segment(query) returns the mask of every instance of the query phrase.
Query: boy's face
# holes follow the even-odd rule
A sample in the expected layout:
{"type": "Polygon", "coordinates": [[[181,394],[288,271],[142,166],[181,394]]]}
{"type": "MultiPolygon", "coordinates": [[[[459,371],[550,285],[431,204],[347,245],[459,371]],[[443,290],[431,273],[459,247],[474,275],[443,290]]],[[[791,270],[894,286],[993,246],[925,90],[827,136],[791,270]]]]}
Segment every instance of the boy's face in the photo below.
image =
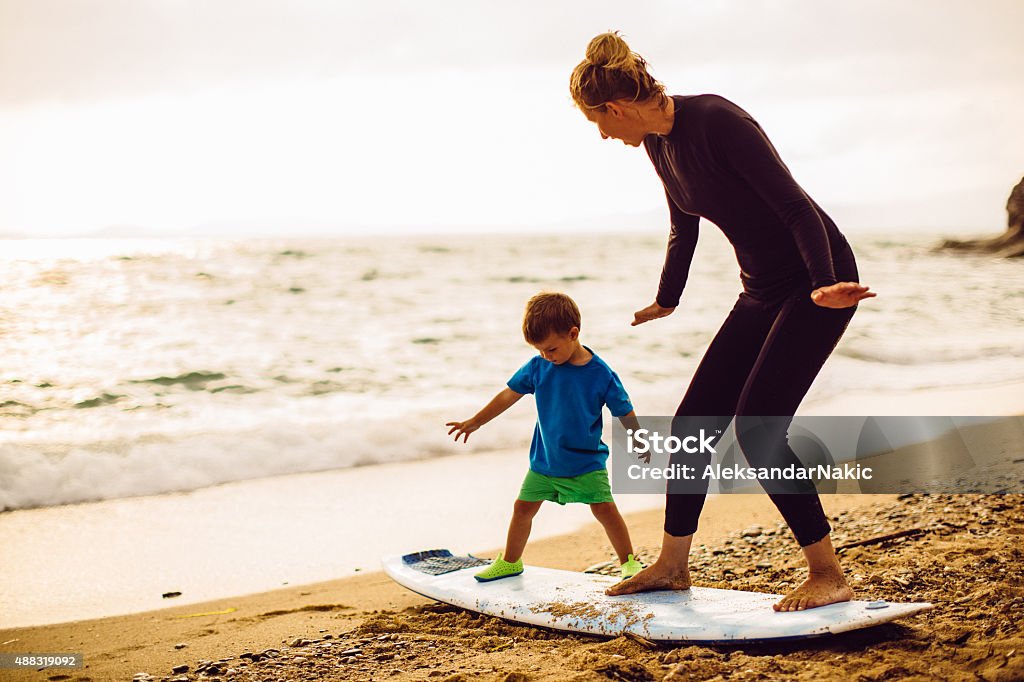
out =
{"type": "Polygon", "coordinates": [[[564,334],[553,333],[539,343],[531,344],[540,354],[543,359],[557,365],[563,364],[569,360],[576,351],[579,332],[578,327],[573,327],[568,333],[564,334]]]}

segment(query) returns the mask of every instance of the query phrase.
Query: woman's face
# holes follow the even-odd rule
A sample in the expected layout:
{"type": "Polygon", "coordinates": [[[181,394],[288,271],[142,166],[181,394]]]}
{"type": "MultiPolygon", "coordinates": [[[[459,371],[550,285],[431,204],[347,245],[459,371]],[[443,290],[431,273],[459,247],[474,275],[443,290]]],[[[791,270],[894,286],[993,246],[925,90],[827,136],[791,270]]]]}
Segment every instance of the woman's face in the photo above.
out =
{"type": "Polygon", "coordinates": [[[637,147],[641,145],[647,132],[644,128],[637,110],[614,102],[607,102],[605,111],[591,110],[584,110],[585,115],[588,120],[596,124],[601,135],[602,139],[618,139],[627,145],[637,147]]]}

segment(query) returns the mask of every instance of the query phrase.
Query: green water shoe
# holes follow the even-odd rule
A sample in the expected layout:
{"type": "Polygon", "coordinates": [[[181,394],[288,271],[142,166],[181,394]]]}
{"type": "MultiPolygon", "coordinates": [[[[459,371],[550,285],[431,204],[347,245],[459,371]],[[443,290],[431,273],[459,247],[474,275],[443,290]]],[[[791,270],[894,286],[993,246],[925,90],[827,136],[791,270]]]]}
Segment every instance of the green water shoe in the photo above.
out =
{"type": "Polygon", "coordinates": [[[627,561],[620,566],[620,575],[622,579],[627,579],[633,577],[643,569],[643,565],[639,561],[635,559],[633,554],[629,554],[627,561]]]}
{"type": "Polygon", "coordinates": [[[492,564],[474,575],[475,579],[480,582],[486,582],[519,575],[523,573],[524,567],[521,559],[513,563],[505,561],[500,553],[492,564]]]}

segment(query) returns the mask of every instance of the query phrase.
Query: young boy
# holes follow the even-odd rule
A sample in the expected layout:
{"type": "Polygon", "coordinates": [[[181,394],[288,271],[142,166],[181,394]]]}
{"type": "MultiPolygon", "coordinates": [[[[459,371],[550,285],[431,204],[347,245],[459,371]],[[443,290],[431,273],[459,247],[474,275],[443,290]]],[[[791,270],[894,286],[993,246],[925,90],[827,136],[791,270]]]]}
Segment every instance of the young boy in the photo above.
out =
{"type": "Polygon", "coordinates": [[[564,504],[570,502],[588,503],[595,517],[602,524],[621,563],[621,577],[630,578],[643,568],[633,556],[628,530],[612,498],[606,465],[609,449],[602,441],[602,407],[607,404],[613,416],[619,417],[627,427],[636,428],[635,412],[616,373],[579,340],[581,315],[573,299],[562,293],[540,293],[528,300],[523,322],[524,339],[540,352],[519,369],[508,382],[506,387],[471,419],[446,423],[457,442],[461,435],[466,443],[470,434],[505,411],[525,394],[534,393],[538,415],[530,453],[530,467],[515,503],[504,552],[493,563],[474,577],[482,583],[523,573],[522,555],[532,526],[532,520],[545,500],[564,504]]]}

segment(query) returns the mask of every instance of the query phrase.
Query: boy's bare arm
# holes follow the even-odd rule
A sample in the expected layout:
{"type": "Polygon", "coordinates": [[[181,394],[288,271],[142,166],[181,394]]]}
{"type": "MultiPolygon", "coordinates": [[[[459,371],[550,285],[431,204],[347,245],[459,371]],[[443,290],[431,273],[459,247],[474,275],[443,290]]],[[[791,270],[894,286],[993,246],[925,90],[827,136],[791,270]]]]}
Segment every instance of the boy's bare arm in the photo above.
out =
{"type": "Polygon", "coordinates": [[[453,439],[457,442],[460,436],[464,437],[462,442],[467,442],[469,434],[473,432],[502,413],[518,401],[524,394],[518,393],[507,387],[500,392],[482,409],[475,415],[468,420],[448,422],[444,425],[451,427],[448,433],[450,435],[455,434],[453,439]]]}
{"type": "Polygon", "coordinates": [[[639,429],[640,425],[634,410],[626,414],[619,417],[620,422],[626,429],[635,431],[639,429]]]}
{"type": "MultiPolygon", "coordinates": [[[[618,418],[627,431],[627,440],[632,439],[632,433],[638,431],[640,428],[640,424],[634,410],[618,418]]],[[[650,461],[650,453],[638,456],[639,460],[649,463],[650,461]]]]}

